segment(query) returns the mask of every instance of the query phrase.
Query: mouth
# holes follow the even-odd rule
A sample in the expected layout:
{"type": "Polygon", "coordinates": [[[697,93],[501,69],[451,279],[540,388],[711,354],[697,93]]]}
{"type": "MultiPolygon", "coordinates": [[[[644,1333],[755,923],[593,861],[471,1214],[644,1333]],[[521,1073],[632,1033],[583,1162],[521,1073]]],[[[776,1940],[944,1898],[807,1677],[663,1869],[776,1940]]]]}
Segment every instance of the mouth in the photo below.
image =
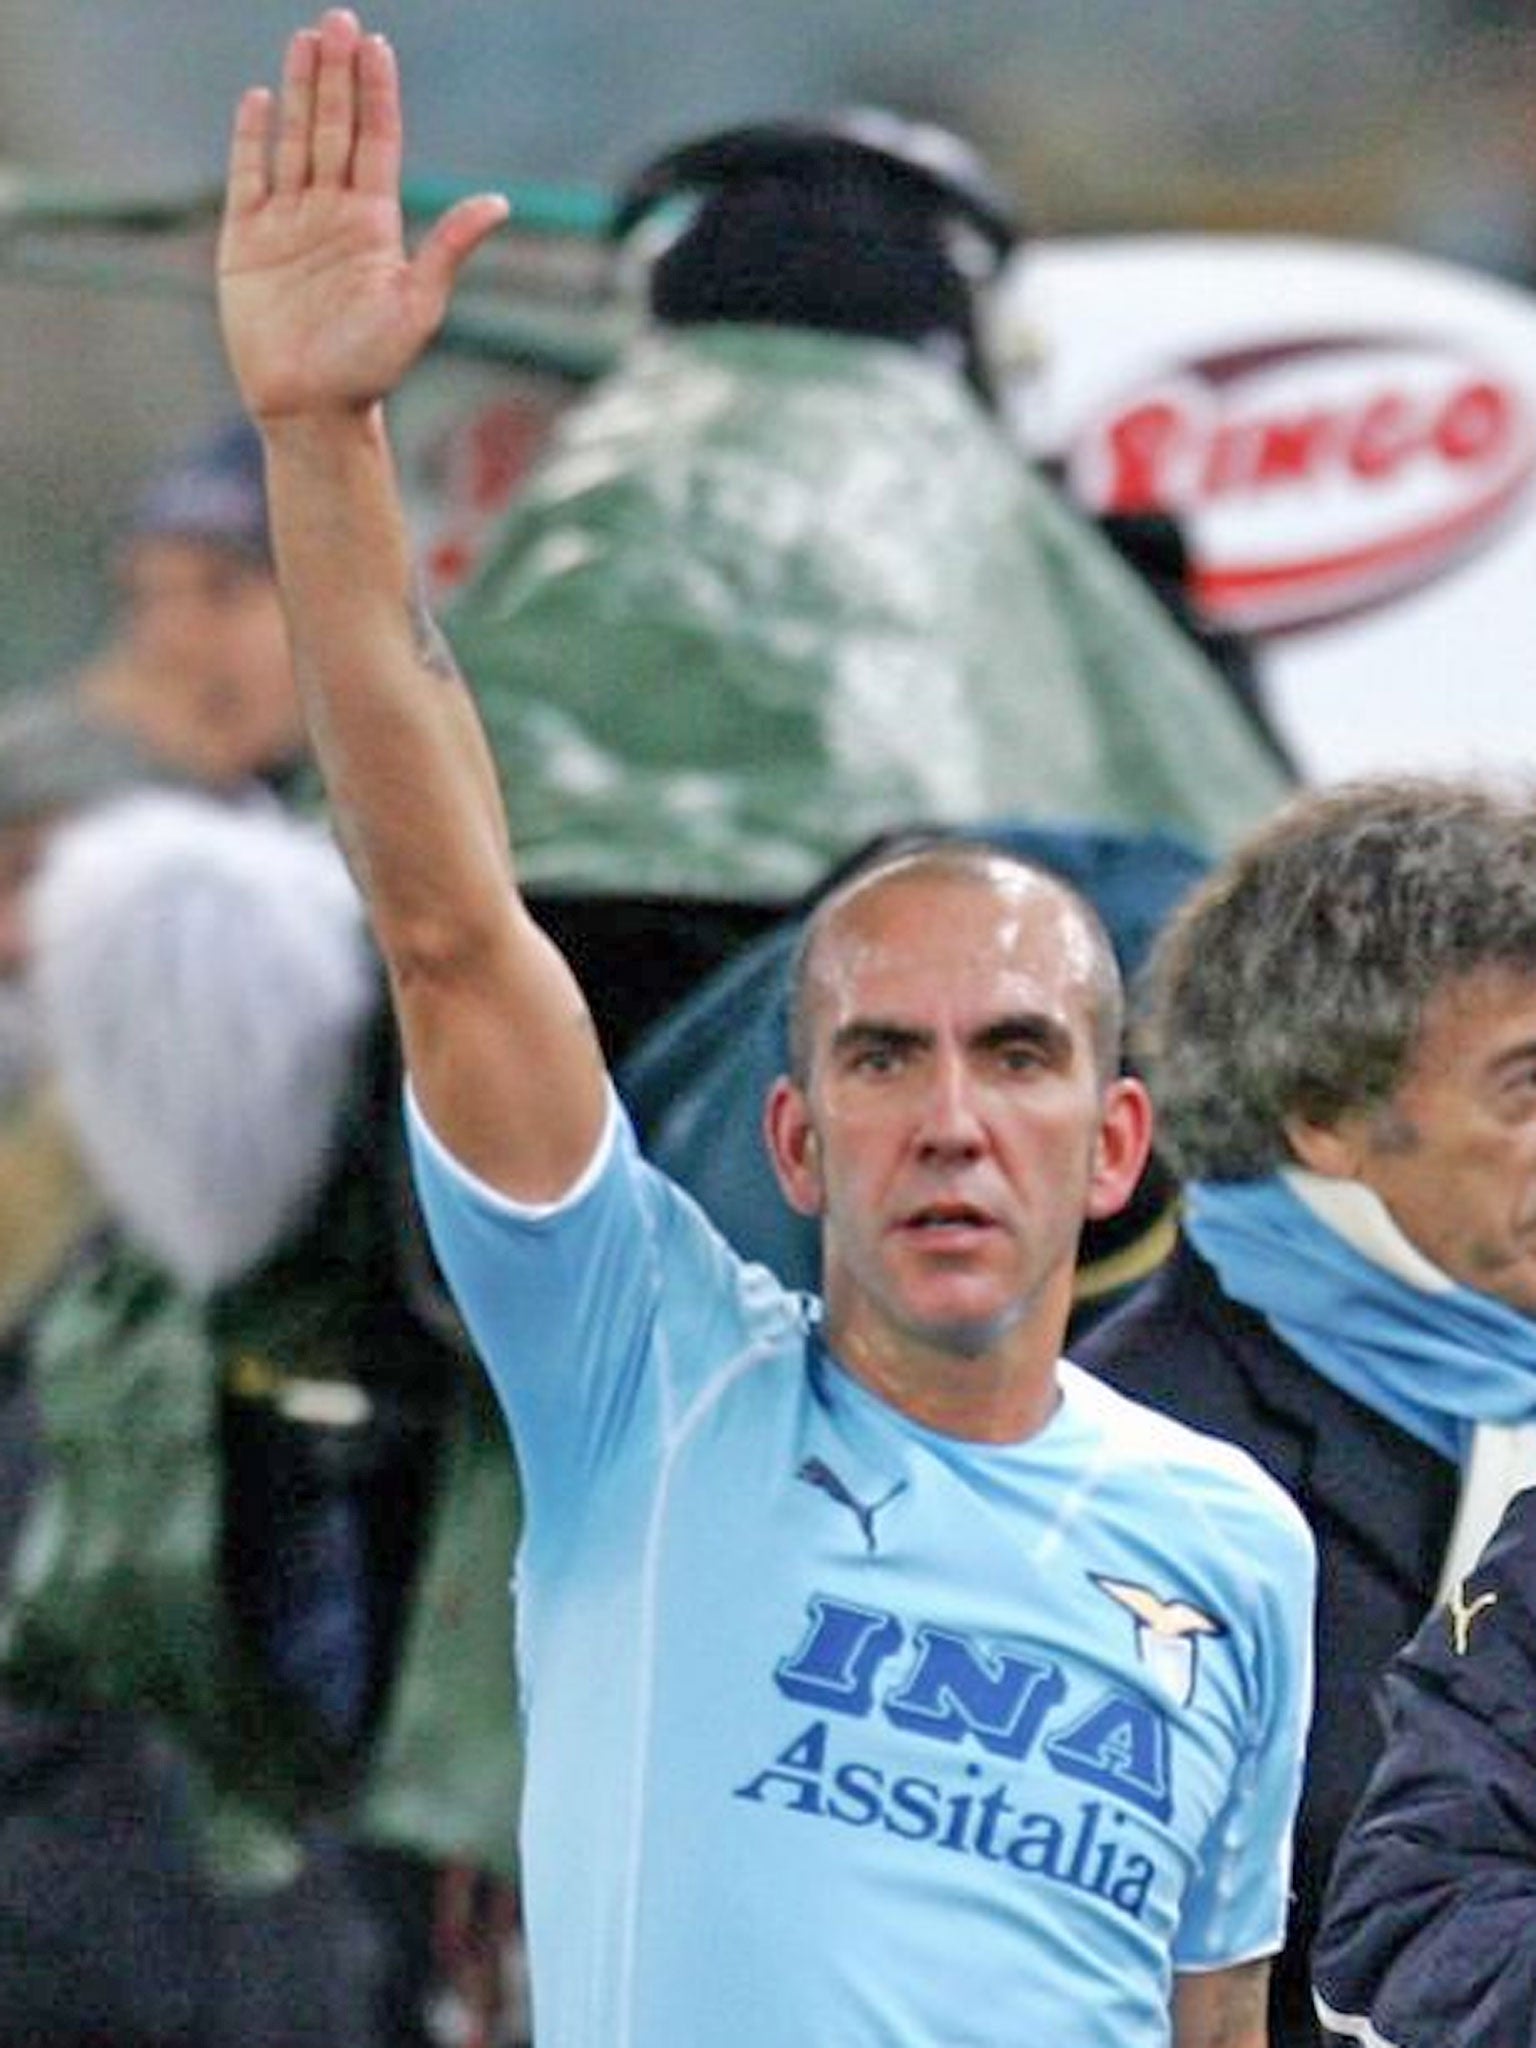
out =
{"type": "Polygon", "coordinates": [[[902,1220],[902,1229],[910,1234],[937,1239],[955,1238],[989,1230],[994,1227],[994,1218],[980,1206],[958,1201],[943,1201],[926,1204],[908,1213],[902,1220]]]}

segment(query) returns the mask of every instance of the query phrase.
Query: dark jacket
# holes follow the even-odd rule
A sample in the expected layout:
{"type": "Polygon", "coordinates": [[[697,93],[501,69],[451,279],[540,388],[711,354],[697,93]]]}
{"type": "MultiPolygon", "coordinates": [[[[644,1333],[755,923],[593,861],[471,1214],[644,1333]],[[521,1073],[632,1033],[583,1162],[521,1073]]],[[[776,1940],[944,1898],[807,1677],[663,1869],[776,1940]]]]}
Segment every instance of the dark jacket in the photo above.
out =
{"type": "Polygon", "coordinates": [[[1384,1756],[1338,1856],[1313,1963],[1319,1995],[1341,2028],[1329,2041],[1387,2040],[1397,2048],[1531,2048],[1536,2042],[1536,1488],[1513,1500],[1498,1531],[1450,1604],[1431,1615],[1384,1683],[1388,1731],[1384,1756]]]}
{"type": "Polygon", "coordinates": [[[1074,1357],[1113,1385],[1188,1423],[1243,1445],[1285,1487],[1306,1515],[1318,1545],[1317,1701],[1296,1844],[1295,1893],[1287,1949],[1276,1965],[1271,2015],[1272,2048],[1313,2048],[1320,2039],[1312,2012],[1307,1960],[1332,1855],[1380,1749],[1379,1727],[1370,1705],[1372,1690],[1390,1658],[1417,1626],[1434,1599],[1457,1500],[1458,1478],[1448,1462],[1317,1374],[1286,1345],[1260,1315],[1224,1295],[1211,1268],[1183,1241],[1169,1260],[1132,1301],[1074,1345],[1074,1357]]]}

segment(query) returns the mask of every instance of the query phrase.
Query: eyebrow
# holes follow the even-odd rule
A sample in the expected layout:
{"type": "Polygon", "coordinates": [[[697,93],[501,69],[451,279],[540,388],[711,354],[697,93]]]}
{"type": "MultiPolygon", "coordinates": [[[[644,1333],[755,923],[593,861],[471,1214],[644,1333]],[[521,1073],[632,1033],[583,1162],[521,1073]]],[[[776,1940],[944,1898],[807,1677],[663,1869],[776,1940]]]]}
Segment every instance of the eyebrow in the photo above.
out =
{"type": "Polygon", "coordinates": [[[1072,1031],[1057,1018],[1044,1012],[1030,1011],[1001,1017],[974,1034],[970,1042],[979,1050],[998,1050],[1022,1043],[1036,1047],[1051,1058],[1065,1061],[1071,1057],[1074,1047],[1072,1031]]]}
{"type": "Polygon", "coordinates": [[[834,1029],[828,1047],[835,1055],[876,1048],[897,1051],[919,1048],[933,1043],[934,1034],[929,1031],[876,1018],[856,1018],[834,1029]]]}
{"type": "MultiPolygon", "coordinates": [[[[1021,1043],[1036,1047],[1053,1059],[1062,1060],[1071,1056],[1073,1041],[1071,1031],[1054,1017],[1042,1012],[1011,1013],[991,1021],[969,1036],[966,1044],[978,1051],[996,1051],[1021,1043]]],[[[931,1029],[903,1024],[890,1019],[856,1017],[833,1031],[829,1049],[835,1054],[874,1049],[898,1052],[924,1049],[934,1044],[936,1035],[931,1029]]]]}

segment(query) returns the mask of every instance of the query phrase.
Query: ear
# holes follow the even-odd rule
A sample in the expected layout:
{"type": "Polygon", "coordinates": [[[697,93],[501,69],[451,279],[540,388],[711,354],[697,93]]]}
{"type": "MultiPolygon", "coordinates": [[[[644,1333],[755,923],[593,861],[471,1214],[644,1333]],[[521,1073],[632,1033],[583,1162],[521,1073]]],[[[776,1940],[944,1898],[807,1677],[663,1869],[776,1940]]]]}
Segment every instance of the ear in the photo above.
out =
{"type": "Polygon", "coordinates": [[[1343,1179],[1360,1178],[1361,1154],[1359,1119],[1345,1117],[1326,1125],[1292,1114],[1283,1119],[1282,1127],[1288,1144],[1297,1162],[1322,1176],[1343,1179]]]}
{"type": "Polygon", "coordinates": [[[1142,1081],[1125,1075],[1110,1084],[1104,1095],[1086,1202],[1086,1216],[1095,1220],[1116,1214],[1130,1198],[1141,1175],[1151,1147],[1153,1120],[1151,1100],[1142,1081]]]}
{"type": "Polygon", "coordinates": [[[788,1077],[780,1076],[773,1084],[765,1104],[764,1137],[777,1180],[788,1204],[799,1214],[810,1217],[819,1215],[823,1209],[824,1189],[818,1140],[804,1091],[788,1077]]]}

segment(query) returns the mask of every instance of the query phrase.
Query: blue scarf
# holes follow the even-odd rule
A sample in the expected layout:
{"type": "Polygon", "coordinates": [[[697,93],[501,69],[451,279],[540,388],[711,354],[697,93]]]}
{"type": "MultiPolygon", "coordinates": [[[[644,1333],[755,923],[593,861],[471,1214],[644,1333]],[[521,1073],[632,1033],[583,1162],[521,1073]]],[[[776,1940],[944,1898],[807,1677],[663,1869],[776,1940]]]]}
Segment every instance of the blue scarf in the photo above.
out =
{"type": "Polygon", "coordinates": [[[1291,1171],[1262,1180],[1237,1183],[1193,1182],[1185,1191],[1187,1236],[1215,1270],[1226,1293],[1260,1312],[1286,1343],[1326,1378],[1449,1459],[1463,1465],[1478,1423],[1512,1423],[1536,1419],[1536,1322],[1488,1296],[1457,1285],[1422,1258],[1402,1236],[1377,1198],[1357,1183],[1319,1183],[1313,1175],[1291,1171]],[[1325,1196],[1341,1227],[1325,1221],[1296,1188],[1325,1196]]]}

